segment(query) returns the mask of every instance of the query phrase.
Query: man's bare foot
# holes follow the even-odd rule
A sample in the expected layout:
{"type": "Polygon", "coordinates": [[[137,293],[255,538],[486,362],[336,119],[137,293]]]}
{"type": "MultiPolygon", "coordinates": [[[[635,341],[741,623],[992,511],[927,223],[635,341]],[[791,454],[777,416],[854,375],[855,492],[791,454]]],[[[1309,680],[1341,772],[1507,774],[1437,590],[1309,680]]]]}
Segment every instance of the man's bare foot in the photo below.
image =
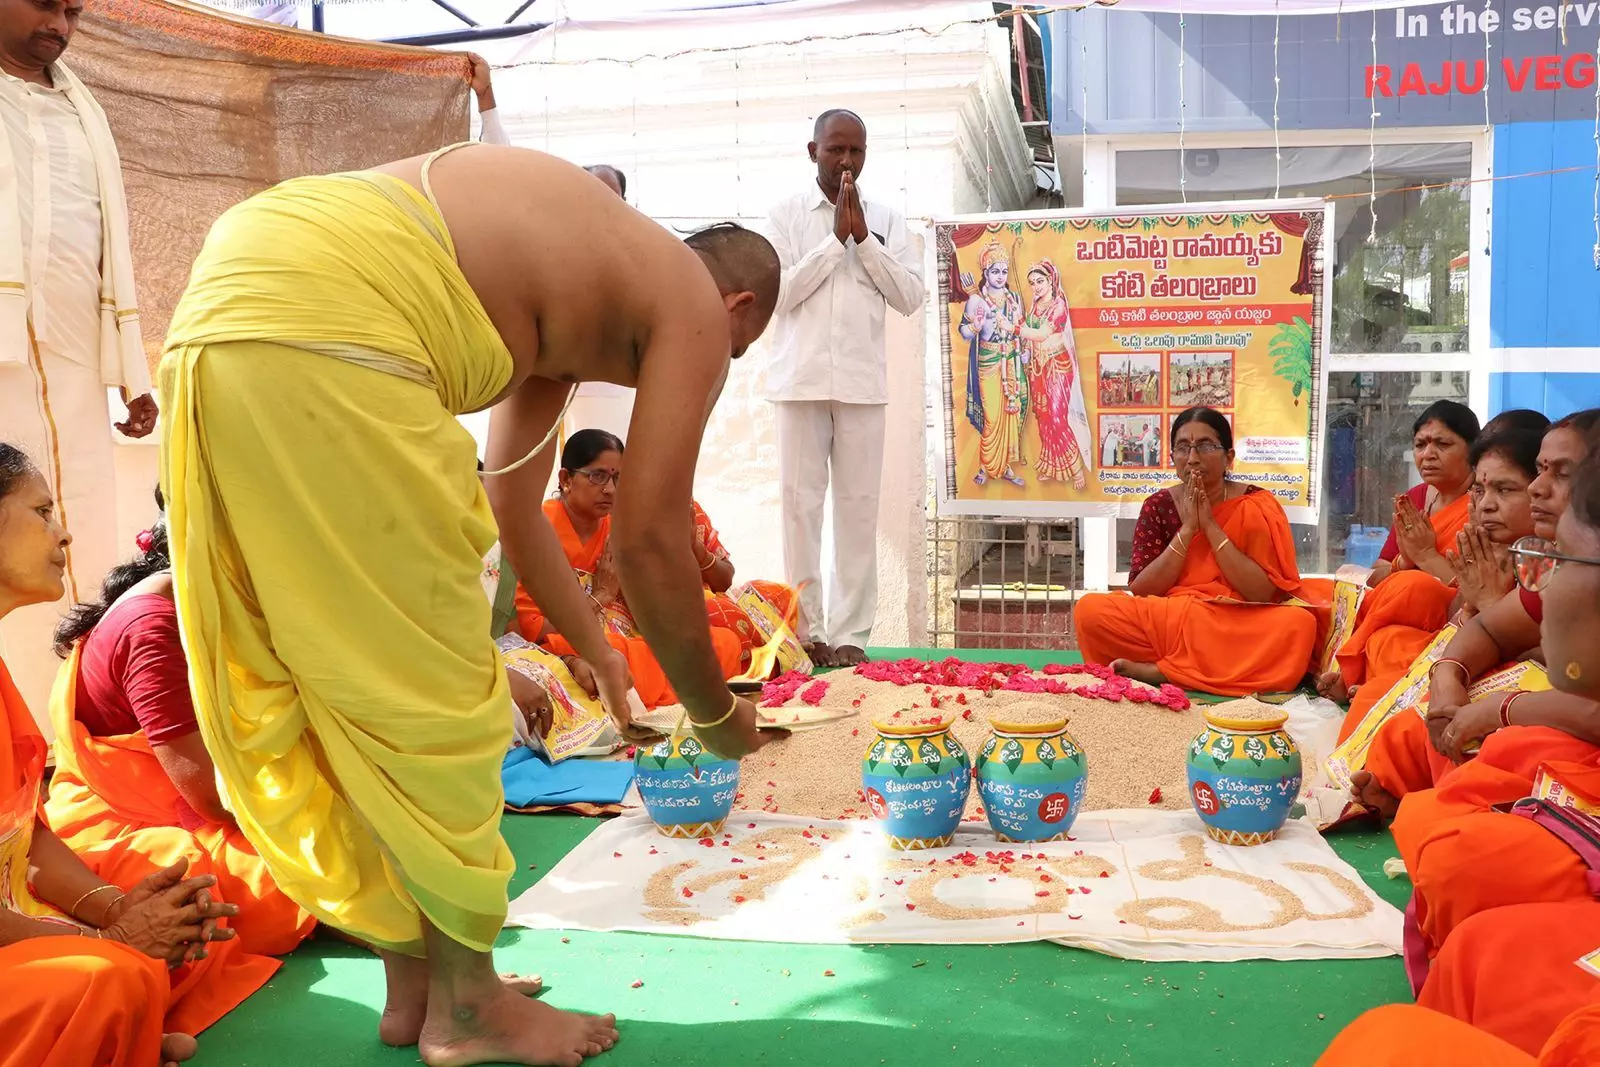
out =
{"type": "MultiPolygon", "coordinates": [[[[426,960],[380,953],[385,962],[388,985],[386,1003],[380,1018],[379,1036],[384,1043],[396,1047],[405,1047],[417,1044],[424,1027],[428,1005],[428,988],[426,960]]],[[[538,995],[543,989],[541,977],[506,973],[499,976],[504,988],[521,996],[530,997],[538,995]]]]}
{"type": "Polygon", "coordinates": [[[850,645],[843,645],[834,650],[833,657],[834,666],[844,668],[853,667],[868,662],[868,658],[864,650],[856,646],[850,645]]]}
{"type": "Polygon", "coordinates": [[[615,1046],[618,1036],[613,1015],[591,1016],[558,1010],[539,1001],[526,999],[502,987],[497,996],[483,1003],[432,1004],[418,1044],[422,1062],[430,1067],[468,1067],[475,1064],[498,1063],[576,1067],[586,1058],[599,1055],[615,1046]]]}
{"type": "Polygon", "coordinates": [[[1344,704],[1348,702],[1352,694],[1343,679],[1341,670],[1336,667],[1316,677],[1316,689],[1319,695],[1336,703],[1344,704]]]}
{"type": "Polygon", "coordinates": [[[1397,812],[1399,800],[1383,787],[1369,770],[1360,770],[1351,775],[1352,793],[1357,803],[1368,810],[1373,812],[1386,822],[1392,820],[1397,812]]]}
{"type": "Polygon", "coordinates": [[[835,659],[836,653],[826,642],[816,642],[805,646],[805,651],[815,667],[824,668],[837,666],[835,659]]]}
{"type": "Polygon", "coordinates": [[[182,1033],[169,1033],[162,1036],[161,1047],[161,1065],[165,1067],[191,1059],[197,1052],[197,1042],[192,1036],[182,1033]]]}
{"type": "Polygon", "coordinates": [[[1157,687],[1166,683],[1168,680],[1155,663],[1146,663],[1123,659],[1113,660],[1110,667],[1116,674],[1157,687]]]}

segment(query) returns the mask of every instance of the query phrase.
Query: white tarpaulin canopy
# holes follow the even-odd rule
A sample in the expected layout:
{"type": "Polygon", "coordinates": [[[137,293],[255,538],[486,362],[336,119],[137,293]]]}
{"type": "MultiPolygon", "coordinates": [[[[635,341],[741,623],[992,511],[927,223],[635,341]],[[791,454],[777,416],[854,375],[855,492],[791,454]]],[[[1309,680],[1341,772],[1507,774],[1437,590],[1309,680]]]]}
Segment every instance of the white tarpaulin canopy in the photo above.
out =
{"type": "MultiPolygon", "coordinates": [[[[531,24],[620,23],[739,14],[787,15],[880,4],[883,0],[536,0],[520,14],[518,21],[531,24]]],[[[1039,13],[1083,7],[1102,7],[1148,13],[1255,15],[1293,15],[1348,14],[1367,11],[1438,6],[1446,0],[1084,0],[1078,3],[1066,2],[1016,5],[1018,11],[1039,13]]],[[[211,6],[242,10],[256,17],[281,22],[291,21],[299,4],[285,0],[203,0],[211,6]]],[[[921,5],[900,0],[894,4],[913,23],[921,5]]],[[[327,6],[359,3],[369,5],[373,0],[321,0],[327,6]]]]}

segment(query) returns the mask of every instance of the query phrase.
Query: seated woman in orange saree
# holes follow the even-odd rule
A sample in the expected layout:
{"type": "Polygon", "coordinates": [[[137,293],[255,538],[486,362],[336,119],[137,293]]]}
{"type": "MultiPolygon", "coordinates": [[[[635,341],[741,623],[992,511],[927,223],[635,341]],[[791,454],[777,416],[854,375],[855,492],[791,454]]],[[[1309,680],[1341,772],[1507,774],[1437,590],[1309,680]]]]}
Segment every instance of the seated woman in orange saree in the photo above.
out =
{"type": "Polygon", "coordinates": [[[1183,688],[1233,696],[1288,690],[1297,686],[1308,671],[1319,624],[1314,608],[1283,603],[1301,592],[1294,545],[1286,515],[1271,493],[1226,478],[1233,457],[1231,428],[1225,416],[1209,408],[1190,408],[1175,419],[1170,445],[1184,483],[1151,496],[1145,503],[1135,535],[1135,564],[1127,594],[1089,594],[1076,601],[1074,619],[1079,646],[1087,663],[1109,664],[1121,674],[1152,684],[1170,682],[1183,688]]]}
{"type": "Polygon", "coordinates": [[[1396,497],[1391,538],[1397,550],[1392,560],[1382,559],[1369,578],[1370,590],[1361,603],[1354,630],[1337,652],[1337,667],[1318,678],[1318,691],[1335,702],[1352,701],[1340,738],[1348,736],[1371,706],[1394,684],[1447,622],[1455,595],[1455,574],[1448,557],[1457,548],[1457,537],[1468,521],[1473,473],[1469,452],[1479,433],[1478,420],[1468,407],[1444,399],[1431,405],[1417,419],[1413,428],[1413,457],[1424,483],[1414,492],[1396,497]]]}
{"type": "MultiPolygon", "coordinates": [[[[217,923],[238,913],[236,906],[212,899],[213,875],[187,876],[182,860],[135,883],[119,885],[93,872],[46,824],[41,800],[48,746],[0,658],[0,1067],[64,1067],[81,1064],[145,1067],[189,1059],[195,1052],[194,1036],[212,1024],[267,982],[280,964],[275,960],[242,952],[233,931],[217,923]]],[[[0,618],[17,609],[62,598],[70,537],[58,519],[49,485],[19,449],[0,441],[0,618]]]]}
{"type": "Polygon", "coordinates": [[[267,956],[289,953],[315,930],[316,920],[279,890],[253,846],[247,841],[218,796],[213,764],[201,741],[188,687],[187,662],[178,634],[164,521],[140,536],[141,554],[108,574],[98,602],[79,604],[57,629],[57,652],[66,658],[50,701],[57,760],[45,812],[52,829],[96,874],[119,886],[129,886],[183,858],[191,874],[214,874],[221,898],[241,908],[232,924],[243,951],[267,956]]]}
{"type": "Polygon", "coordinates": [[[1406,960],[1415,984],[1453,932],[1472,916],[1513,904],[1590,900],[1600,883],[1600,717],[1600,459],[1593,451],[1573,477],[1571,503],[1559,522],[1557,543],[1523,542],[1515,551],[1519,583],[1542,595],[1542,640],[1552,691],[1511,693],[1501,699],[1430,710],[1430,727],[1444,721],[1439,744],[1445,755],[1459,761],[1468,747],[1482,742],[1476,757],[1446,774],[1437,787],[1405,796],[1392,830],[1414,885],[1406,960]],[[1544,804],[1532,819],[1505,809],[1526,797],[1539,798],[1544,804]]]}
{"type": "Polygon", "coordinates": [[[1368,1011],[1343,1030],[1318,1061],[1315,1067],[1589,1067],[1600,1062],[1600,1005],[1585,1006],[1566,1017],[1535,1057],[1491,1034],[1439,1012],[1413,1005],[1388,1005],[1368,1011]]]}
{"type": "MultiPolygon", "coordinates": [[[[797,610],[794,590],[786,584],[757,579],[734,588],[734,565],[709,517],[698,502],[692,502],[695,526],[694,551],[703,576],[707,613],[713,630],[720,628],[733,632],[740,640],[740,671],[749,671],[755,651],[770,639],[740,603],[748,597],[756,597],[792,630],[794,614],[797,610]]],[[[776,650],[775,669],[781,671],[801,667],[790,658],[804,656],[797,640],[786,642],[776,650]]]]}
{"type": "MultiPolygon", "coordinates": [[[[1526,520],[1520,516],[1520,507],[1499,508],[1497,501],[1513,472],[1503,470],[1489,481],[1500,481],[1499,490],[1489,484],[1476,497],[1480,510],[1493,506],[1507,532],[1491,536],[1495,552],[1507,552],[1507,574],[1500,576],[1498,560],[1486,567],[1481,542],[1474,548],[1465,538],[1457,562],[1464,605],[1458,629],[1430,669],[1428,698],[1430,712],[1469,705],[1468,689],[1480,680],[1525,659],[1540,657],[1541,597],[1517,586],[1509,571],[1509,533],[1521,530],[1544,539],[1554,538],[1557,523],[1568,506],[1571,472],[1589,451],[1583,434],[1600,421],[1600,411],[1577,413],[1550,426],[1541,439],[1535,467],[1537,476],[1526,487],[1526,520]],[[1481,601],[1504,580],[1508,580],[1507,592],[1481,607],[1481,601]]],[[[1432,734],[1423,718],[1409,706],[1400,708],[1376,730],[1361,768],[1351,768],[1356,801],[1383,818],[1393,818],[1399,800],[1411,792],[1432,788],[1456,765],[1440,751],[1438,735],[1445,720],[1438,718],[1432,734]]],[[[1490,448],[1502,435],[1487,435],[1475,448],[1490,448]]]]}
{"type": "MultiPolygon", "coordinates": [[[[609,643],[626,656],[638,696],[648,708],[676,702],[666,675],[643,638],[626,605],[609,549],[611,512],[620,475],[624,446],[619,438],[602,430],[584,429],[570,436],[562,451],[558,496],[542,505],[581,584],[595,606],[609,643]]],[[[561,635],[552,631],[542,612],[519,583],[516,599],[517,627],[523,638],[565,657],[576,651],[561,635]]],[[[713,622],[710,636],[726,678],[740,675],[743,643],[736,632],[713,622]]]]}

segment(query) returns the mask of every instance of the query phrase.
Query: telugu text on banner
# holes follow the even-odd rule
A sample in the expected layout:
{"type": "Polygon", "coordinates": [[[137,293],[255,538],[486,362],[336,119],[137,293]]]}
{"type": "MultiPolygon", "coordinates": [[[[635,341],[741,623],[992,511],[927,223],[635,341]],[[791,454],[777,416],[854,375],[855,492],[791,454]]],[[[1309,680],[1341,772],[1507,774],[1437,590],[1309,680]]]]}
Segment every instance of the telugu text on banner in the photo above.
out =
{"type": "Polygon", "coordinates": [[[1299,200],[935,220],[940,354],[945,426],[941,509],[954,514],[1134,517],[1146,496],[1174,482],[1169,444],[1173,419],[1190,406],[1205,405],[1224,413],[1234,428],[1234,476],[1272,491],[1296,522],[1316,521],[1322,413],[1327,207],[1322,201],[1299,200]]]}

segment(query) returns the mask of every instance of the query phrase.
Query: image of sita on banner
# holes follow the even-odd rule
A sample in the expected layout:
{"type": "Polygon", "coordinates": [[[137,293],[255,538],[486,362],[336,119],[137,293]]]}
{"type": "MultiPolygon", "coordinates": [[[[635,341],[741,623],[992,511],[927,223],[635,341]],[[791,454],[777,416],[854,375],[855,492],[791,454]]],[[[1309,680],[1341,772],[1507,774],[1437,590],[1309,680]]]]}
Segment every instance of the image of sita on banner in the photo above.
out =
{"type": "Polygon", "coordinates": [[[942,406],[947,423],[942,506],[952,513],[1023,514],[1040,504],[1061,505],[1060,514],[1136,516],[1138,502],[1171,481],[1163,431],[1187,407],[1208,406],[1224,413],[1240,437],[1238,475],[1268,485],[1296,521],[1314,521],[1317,479],[1311,477],[1323,408],[1319,369],[1324,339],[1326,204],[1302,200],[1207,206],[1157,207],[1110,215],[1059,212],[935,221],[942,328],[938,335],[945,370],[942,406]],[[1257,440],[1290,441],[1301,447],[1257,450],[1257,440]]]}

